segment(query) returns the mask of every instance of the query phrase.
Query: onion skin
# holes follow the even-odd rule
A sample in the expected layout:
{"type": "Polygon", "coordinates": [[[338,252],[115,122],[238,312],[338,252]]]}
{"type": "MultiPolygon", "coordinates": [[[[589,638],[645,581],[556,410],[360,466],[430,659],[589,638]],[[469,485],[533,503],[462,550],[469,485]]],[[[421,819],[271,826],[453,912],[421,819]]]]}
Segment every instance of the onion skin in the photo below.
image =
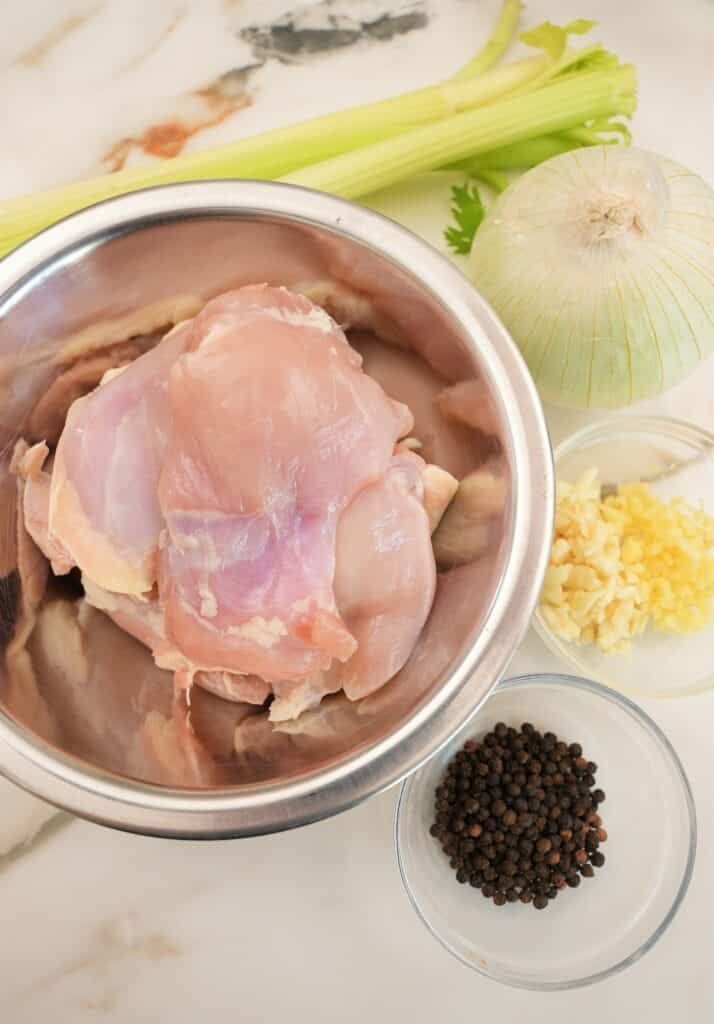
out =
{"type": "Polygon", "coordinates": [[[596,146],[556,156],[527,172],[499,198],[476,235],[471,255],[471,276],[477,288],[492,305],[522,351],[543,400],[573,408],[608,408],[624,406],[660,393],[687,376],[714,348],[714,192],[700,177],[672,161],[650,153],[619,146],[596,146]]]}

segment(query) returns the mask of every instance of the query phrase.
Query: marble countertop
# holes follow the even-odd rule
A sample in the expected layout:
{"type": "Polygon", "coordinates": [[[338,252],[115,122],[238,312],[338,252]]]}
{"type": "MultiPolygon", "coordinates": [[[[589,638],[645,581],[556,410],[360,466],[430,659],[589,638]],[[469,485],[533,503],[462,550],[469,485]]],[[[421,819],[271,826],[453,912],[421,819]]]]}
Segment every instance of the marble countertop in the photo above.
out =
{"type": "MultiPolygon", "coordinates": [[[[60,814],[42,829],[36,841],[0,859],[0,1020],[9,1024],[170,1021],[179,1024],[230,1016],[242,1021],[338,1021],[518,1019],[528,1022],[648,1020],[654,1024],[682,1016],[690,1024],[711,1024],[714,1017],[710,915],[714,906],[714,801],[711,772],[714,693],[699,698],[643,704],[679,750],[698,803],[700,839],[694,879],[684,906],[664,938],[640,963],[590,991],[534,994],[505,988],[469,972],[440,948],[417,920],[401,887],[393,850],[392,823],[396,794],[393,790],[340,817],[284,835],[223,843],[171,842],[117,833],[60,814]]],[[[0,197],[175,153],[198,149],[278,124],[425,84],[449,73],[472,53],[497,10],[496,0],[335,0],[303,5],[338,17],[339,34],[327,49],[311,29],[315,12],[287,21],[279,16],[300,6],[295,0],[7,0],[0,39],[3,158],[0,162],[0,197]]],[[[598,18],[605,43],[638,66],[641,89],[634,129],[637,144],[668,154],[714,182],[714,140],[711,136],[713,0],[653,0],[646,6],[614,0],[532,0],[528,20],[566,21],[577,15],[598,18]]],[[[446,182],[427,178],[374,198],[376,207],[418,231],[439,247],[448,204],[446,182]]],[[[710,361],[683,385],[641,409],[683,417],[714,430],[714,368],[710,361]]],[[[50,813],[38,802],[0,781],[0,817],[31,834],[50,813]]],[[[510,674],[562,668],[530,634],[513,660],[510,674]]],[[[555,442],[589,417],[548,410],[549,425],[555,442]]]]}

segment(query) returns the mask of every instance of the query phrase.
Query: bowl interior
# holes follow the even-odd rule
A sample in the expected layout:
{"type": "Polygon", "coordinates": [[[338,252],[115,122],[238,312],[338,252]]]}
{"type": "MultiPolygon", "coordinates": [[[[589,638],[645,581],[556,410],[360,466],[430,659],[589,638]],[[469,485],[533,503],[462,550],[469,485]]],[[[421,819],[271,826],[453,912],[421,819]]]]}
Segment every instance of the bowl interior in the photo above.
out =
{"type": "MultiPolygon", "coordinates": [[[[693,426],[668,419],[643,419],[627,417],[590,427],[566,440],[555,452],[556,478],[571,483],[590,468],[596,468],[603,483],[616,484],[646,480],[655,494],[663,500],[682,498],[714,515],[714,437],[693,426]]],[[[626,693],[647,697],[683,696],[702,692],[714,686],[714,671],[711,653],[714,646],[714,622],[700,632],[684,635],[670,635],[651,628],[634,640],[630,651],[605,654],[593,645],[578,645],[562,641],[551,632],[540,615],[536,613],[535,624],[546,643],[580,673],[626,693]]]]}
{"type": "MultiPolygon", "coordinates": [[[[473,562],[440,577],[434,610],[415,652],[401,673],[382,690],[356,705],[338,696],[277,732],[261,709],[229,703],[196,689],[190,720],[200,748],[188,750],[173,712],[170,676],[155,667],[148,651],[83,602],[76,587],[52,584],[43,610],[25,619],[14,532],[15,484],[6,460],[2,467],[3,530],[1,604],[7,663],[0,679],[0,712],[33,736],[91,766],[119,776],[175,787],[234,787],[277,782],[336,763],[390,734],[429,700],[473,641],[495,596],[508,554],[513,497],[508,498],[488,549],[473,562]],[[24,622],[31,633],[18,645],[18,628],[24,622]]],[[[413,403],[408,387],[425,388],[480,376],[490,383],[490,372],[456,318],[412,273],[336,228],[302,222],[299,217],[263,212],[231,214],[216,212],[159,218],[74,244],[5,294],[0,310],[0,357],[3,393],[2,444],[7,454],[32,421],[31,412],[53,381],[80,357],[133,337],[149,341],[199,309],[211,296],[244,284],[264,282],[295,287],[327,282],[349,294],[356,312],[346,320],[361,331],[354,344],[383,347],[390,367],[389,387],[392,397],[413,403]],[[371,317],[363,323],[360,310],[367,303],[371,317]]],[[[491,389],[496,427],[490,435],[463,427],[461,476],[497,452],[510,465],[509,433],[497,394],[491,389]]],[[[427,388],[415,429],[426,436],[430,428],[431,393],[427,388]]]]}
{"type": "Polygon", "coordinates": [[[666,926],[683,895],[691,872],[695,845],[695,819],[688,785],[674,751],[653,723],[632,704],[601,687],[573,677],[534,676],[501,683],[475,718],[431,761],[404,784],[398,808],[397,843],[402,876],[411,899],[428,928],[453,953],[471,967],[499,981],[522,987],[543,988],[571,987],[593,981],[631,962],[650,946],[666,926]],[[474,887],[458,884],[438,841],[428,834],[434,813],[434,792],[452,755],[471,737],[478,738],[500,721],[517,728],[526,720],[542,731],[551,730],[566,742],[580,742],[585,756],[598,764],[597,782],[607,795],[600,812],[609,837],[603,848],[606,864],[576,889],[565,889],[543,912],[519,903],[497,907],[474,887]]]}

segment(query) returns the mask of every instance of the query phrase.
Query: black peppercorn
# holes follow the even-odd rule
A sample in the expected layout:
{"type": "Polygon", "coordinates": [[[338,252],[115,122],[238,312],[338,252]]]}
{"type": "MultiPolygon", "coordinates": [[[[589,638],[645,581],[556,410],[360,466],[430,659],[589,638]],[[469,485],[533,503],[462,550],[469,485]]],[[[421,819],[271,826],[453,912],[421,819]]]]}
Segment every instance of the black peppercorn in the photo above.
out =
{"type": "Polygon", "coordinates": [[[543,909],[567,886],[575,889],[583,877],[589,878],[606,862],[598,847],[608,838],[596,808],[606,799],[603,790],[592,790],[597,766],[583,757],[580,744],[566,744],[550,732],[542,734],[527,722],[518,730],[501,722],[479,742],[470,739],[451,761],[434,795],[434,821],[428,831],[442,846],[459,883],[475,887],[498,906],[519,901],[543,909]]]}

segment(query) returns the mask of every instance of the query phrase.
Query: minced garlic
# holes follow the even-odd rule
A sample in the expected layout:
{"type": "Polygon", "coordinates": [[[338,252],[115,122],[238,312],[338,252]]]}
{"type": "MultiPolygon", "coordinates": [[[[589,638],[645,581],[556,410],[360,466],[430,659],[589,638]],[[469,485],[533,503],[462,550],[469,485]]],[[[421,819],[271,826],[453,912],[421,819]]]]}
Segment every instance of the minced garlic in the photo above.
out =
{"type": "Polygon", "coordinates": [[[558,482],[554,541],[541,599],[541,613],[549,628],[562,639],[583,643],[595,643],[605,652],[627,649],[632,638],[642,632],[650,621],[659,629],[681,634],[703,628],[711,620],[714,609],[714,518],[679,498],[665,503],[654,495],[646,484],[621,485],[617,494],[603,499],[596,471],[591,469],[574,484],[558,482]]]}

